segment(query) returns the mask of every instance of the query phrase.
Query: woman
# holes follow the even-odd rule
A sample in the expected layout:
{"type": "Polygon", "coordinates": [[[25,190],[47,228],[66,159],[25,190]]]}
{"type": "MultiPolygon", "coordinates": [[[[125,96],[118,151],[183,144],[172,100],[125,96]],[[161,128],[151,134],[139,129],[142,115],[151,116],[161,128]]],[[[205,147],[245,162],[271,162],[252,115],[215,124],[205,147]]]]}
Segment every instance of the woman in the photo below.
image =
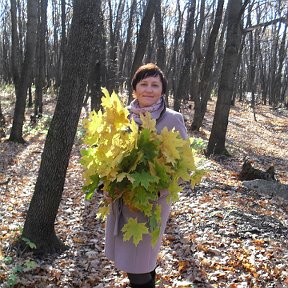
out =
{"type": "MultiPolygon", "coordinates": [[[[142,212],[132,211],[120,201],[114,202],[106,221],[105,253],[108,258],[114,261],[116,268],[126,272],[130,281],[131,287],[155,287],[155,271],[157,256],[160,250],[161,242],[170,212],[171,203],[167,203],[167,199],[168,191],[159,191],[158,204],[161,204],[161,230],[159,239],[156,246],[152,247],[151,240],[149,235],[144,235],[137,248],[133,243],[131,238],[130,241],[123,241],[123,235],[121,231],[123,225],[127,223],[127,219],[131,218],[137,218],[138,222],[145,222],[145,216],[142,212]]],[[[187,138],[187,133],[182,114],[174,111],[166,107],[164,97],[167,87],[167,82],[162,71],[155,64],[149,63],[138,68],[132,80],[133,95],[135,99],[131,103],[128,107],[130,114],[130,118],[133,118],[140,127],[141,125],[140,114],[148,111],[156,121],[156,129],[159,134],[165,126],[170,130],[174,128],[179,131],[180,135],[185,139],[187,138]]]]}

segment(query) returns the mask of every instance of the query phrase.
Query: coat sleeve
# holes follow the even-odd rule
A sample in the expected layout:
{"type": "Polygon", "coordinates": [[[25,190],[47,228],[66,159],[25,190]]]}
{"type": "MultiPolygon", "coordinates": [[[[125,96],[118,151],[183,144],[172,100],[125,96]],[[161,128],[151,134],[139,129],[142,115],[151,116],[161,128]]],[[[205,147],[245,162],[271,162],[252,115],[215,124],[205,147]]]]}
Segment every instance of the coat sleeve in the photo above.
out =
{"type": "Polygon", "coordinates": [[[183,115],[179,113],[175,114],[177,115],[177,119],[175,127],[175,130],[179,131],[180,134],[183,139],[187,139],[188,137],[187,129],[186,128],[183,115]]]}

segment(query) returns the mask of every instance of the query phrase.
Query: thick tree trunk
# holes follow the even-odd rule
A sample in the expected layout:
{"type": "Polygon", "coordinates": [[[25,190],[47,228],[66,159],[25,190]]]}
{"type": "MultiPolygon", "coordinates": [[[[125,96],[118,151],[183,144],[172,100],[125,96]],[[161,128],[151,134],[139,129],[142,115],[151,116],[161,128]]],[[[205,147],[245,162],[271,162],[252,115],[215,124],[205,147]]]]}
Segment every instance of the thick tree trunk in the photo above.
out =
{"type": "MultiPolygon", "coordinates": [[[[30,83],[31,76],[34,57],[35,53],[37,29],[37,20],[38,0],[27,0],[27,29],[25,50],[25,54],[24,61],[22,65],[20,75],[14,75],[16,99],[13,121],[11,132],[9,140],[15,142],[24,143],[23,134],[23,127],[24,121],[25,107],[27,96],[27,90],[30,83]]],[[[14,1],[11,0],[11,6],[14,1]]]]}
{"type": "Polygon", "coordinates": [[[241,22],[242,0],[229,0],[228,5],[229,12],[228,13],[228,20],[226,44],[221,75],[215,112],[212,128],[207,149],[207,155],[218,154],[223,154],[225,151],[225,142],[229,115],[235,79],[235,75],[237,68],[238,58],[238,54],[241,42],[241,28],[240,24],[241,22]]]}
{"type": "Polygon", "coordinates": [[[93,40],[95,36],[96,13],[99,1],[91,0],[75,0],[73,3],[73,15],[68,46],[64,54],[63,73],[63,78],[57,103],[45,144],[38,176],[34,192],[27,215],[22,236],[27,238],[38,246],[34,253],[44,254],[59,251],[65,248],[64,244],[57,238],[54,228],[54,224],[63,191],[67,167],[77,128],[86,87],[88,75],[88,68],[91,55],[93,40]]]}

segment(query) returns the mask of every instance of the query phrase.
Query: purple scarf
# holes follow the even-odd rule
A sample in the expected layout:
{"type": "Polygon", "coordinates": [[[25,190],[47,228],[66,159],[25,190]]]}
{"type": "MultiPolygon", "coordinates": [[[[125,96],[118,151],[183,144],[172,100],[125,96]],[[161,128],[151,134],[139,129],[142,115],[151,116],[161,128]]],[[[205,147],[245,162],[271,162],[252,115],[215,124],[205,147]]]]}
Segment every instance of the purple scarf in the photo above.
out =
{"type": "Polygon", "coordinates": [[[128,108],[130,112],[130,118],[133,118],[137,124],[141,125],[140,114],[145,114],[143,113],[150,112],[151,114],[153,119],[158,119],[161,113],[165,106],[163,97],[161,97],[156,103],[150,106],[144,107],[141,108],[137,99],[134,99],[130,104],[128,107],[128,108]]]}

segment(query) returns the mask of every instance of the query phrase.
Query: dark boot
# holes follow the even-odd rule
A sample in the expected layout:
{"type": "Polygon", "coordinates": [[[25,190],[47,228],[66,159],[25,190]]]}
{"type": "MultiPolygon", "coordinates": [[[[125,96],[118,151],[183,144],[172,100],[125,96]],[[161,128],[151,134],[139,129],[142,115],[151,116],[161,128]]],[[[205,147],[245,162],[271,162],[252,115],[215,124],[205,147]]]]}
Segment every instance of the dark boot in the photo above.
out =
{"type": "Polygon", "coordinates": [[[155,283],[154,279],[151,279],[150,281],[144,284],[136,284],[130,283],[130,286],[133,288],[155,288],[155,283]]]}

